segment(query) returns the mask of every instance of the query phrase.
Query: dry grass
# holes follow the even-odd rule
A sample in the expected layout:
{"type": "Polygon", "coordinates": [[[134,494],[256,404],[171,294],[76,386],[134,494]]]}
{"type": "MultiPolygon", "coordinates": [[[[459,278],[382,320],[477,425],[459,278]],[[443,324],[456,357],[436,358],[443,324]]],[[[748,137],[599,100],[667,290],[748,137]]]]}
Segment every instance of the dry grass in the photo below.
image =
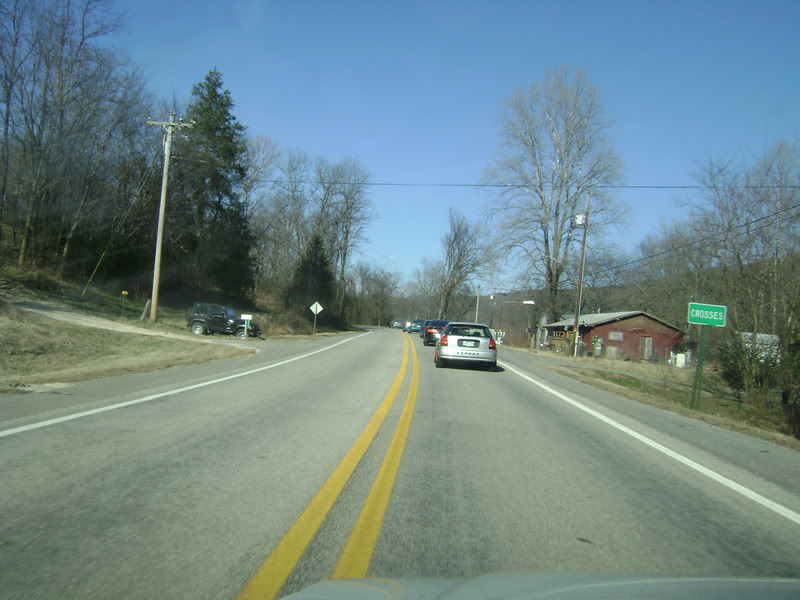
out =
{"type": "MultiPolygon", "coordinates": [[[[4,298],[10,301],[31,299],[65,307],[70,310],[155,331],[165,331],[173,333],[188,333],[185,316],[187,310],[192,304],[188,301],[183,305],[170,306],[162,301],[159,306],[157,323],[152,323],[148,319],[140,320],[146,300],[129,297],[123,300],[119,290],[110,291],[99,287],[90,286],[84,294],[83,287],[58,278],[52,271],[32,268],[20,269],[10,264],[0,264],[0,300],[4,299],[3,291],[6,287],[13,291],[13,297],[4,298]]],[[[256,309],[249,309],[245,312],[251,313],[262,328],[262,338],[311,335],[313,326],[311,320],[285,311],[280,298],[274,294],[263,292],[256,299],[256,309]]],[[[317,333],[340,333],[340,331],[318,326],[317,333]]]]}
{"type": "Polygon", "coordinates": [[[228,345],[204,344],[76,326],[17,309],[7,303],[0,303],[0,390],[24,389],[24,385],[59,382],[69,382],[129,373],[149,371],[240,355],[253,350],[228,345]]]}
{"type": "Polygon", "coordinates": [[[706,373],[706,379],[715,387],[726,393],[703,393],[701,412],[689,409],[689,398],[694,370],[688,369],[680,370],[668,366],[625,362],[624,367],[620,367],[620,361],[605,361],[608,365],[598,365],[596,369],[578,368],[566,365],[553,365],[554,370],[594,386],[627,398],[700,420],[704,422],[757,437],[795,449],[800,449],[800,441],[790,435],[777,405],[767,403],[757,406],[737,402],[716,373],[706,373]],[[604,370],[604,366],[617,368],[613,371],[604,370]],[[626,375],[615,371],[624,368],[626,375]]]}
{"type": "MultiPolygon", "coordinates": [[[[144,300],[123,299],[118,291],[111,292],[91,287],[84,294],[82,287],[59,279],[51,271],[30,269],[21,270],[7,264],[0,267],[0,391],[18,391],[30,385],[71,382],[93,378],[148,371],[239,355],[254,350],[230,345],[202,343],[197,339],[186,340],[172,339],[174,334],[190,335],[186,325],[185,312],[189,305],[182,307],[159,306],[158,321],[140,320],[145,304],[144,300]],[[8,302],[33,300],[50,305],[55,309],[54,315],[67,315],[64,310],[106,320],[99,324],[91,323],[95,328],[79,326],[84,319],[76,315],[72,321],[57,321],[46,316],[21,310],[8,302]],[[166,336],[171,339],[112,330],[117,329],[139,329],[166,336]]],[[[295,315],[250,311],[261,325],[266,337],[277,339],[311,335],[312,323],[295,315]]],[[[264,299],[274,309],[278,299],[269,297],[264,299]]],[[[317,336],[340,332],[318,332],[317,336]]]]}

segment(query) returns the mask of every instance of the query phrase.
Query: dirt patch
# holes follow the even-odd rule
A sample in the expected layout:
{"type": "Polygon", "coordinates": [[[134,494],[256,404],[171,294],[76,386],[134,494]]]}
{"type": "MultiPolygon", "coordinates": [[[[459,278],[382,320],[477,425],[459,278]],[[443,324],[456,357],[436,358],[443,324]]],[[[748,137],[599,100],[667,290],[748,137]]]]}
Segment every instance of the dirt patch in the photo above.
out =
{"type": "Polygon", "coordinates": [[[198,336],[184,335],[168,331],[153,329],[85,314],[68,310],[58,304],[33,301],[15,302],[16,308],[33,313],[45,318],[54,319],[74,326],[87,327],[112,331],[142,335],[163,337],[201,343],[213,343],[215,339],[198,336]]]}

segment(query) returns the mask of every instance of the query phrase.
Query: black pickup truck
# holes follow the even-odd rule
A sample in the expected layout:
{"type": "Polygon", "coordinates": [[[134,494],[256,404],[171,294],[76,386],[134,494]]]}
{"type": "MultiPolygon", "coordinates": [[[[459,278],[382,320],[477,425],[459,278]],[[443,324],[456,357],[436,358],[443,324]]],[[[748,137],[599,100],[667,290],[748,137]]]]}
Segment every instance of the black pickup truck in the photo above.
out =
{"type": "MultiPolygon", "coordinates": [[[[241,338],[245,338],[245,327],[246,323],[233,308],[217,304],[202,302],[195,302],[191,308],[186,312],[187,325],[195,335],[203,335],[212,333],[228,334],[241,338]]],[[[261,329],[257,322],[250,320],[246,336],[255,338],[261,336],[261,329]]]]}

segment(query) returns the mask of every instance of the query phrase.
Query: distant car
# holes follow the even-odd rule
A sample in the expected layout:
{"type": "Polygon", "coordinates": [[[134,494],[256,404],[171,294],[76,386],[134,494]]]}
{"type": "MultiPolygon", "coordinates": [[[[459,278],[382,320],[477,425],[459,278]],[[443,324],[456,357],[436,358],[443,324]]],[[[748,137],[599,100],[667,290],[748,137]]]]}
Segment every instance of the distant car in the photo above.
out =
{"type": "Polygon", "coordinates": [[[408,326],[406,330],[410,333],[415,332],[419,332],[424,322],[423,320],[412,320],[408,326]]]}
{"type": "MultiPolygon", "coordinates": [[[[195,335],[201,335],[217,333],[233,335],[240,338],[245,338],[245,320],[238,317],[238,313],[231,307],[212,303],[200,302],[195,302],[191,308],[186,312],[187,325],[195,335]]],[[[246,336],[255,338],[260,336],[261,330],[257,322],[250,320],[246,336]]]]}
{"type": "Polygon", "coordinates": [[[450,322],[437,342],[434,357],[435,366],[440,368],[452,364],[478,365],[491,370],[495,369],[497,364],[497,352],[496,343],[488,327],[483,324],[464,322],[450,322]]]}
{"type": "Polygon", "coordinates": [[[435,346],[442,333],[448,324],[449,320],[430,320],[422,331],[423,335],[423,345],[427,346],[431,345],[435,346]]]}
{"type": "Polygon", "coordinates": [[[432,320],[425,320],[420,328],[419,333],[419,337],[423,339],[425,329],[431,321],[432,320]]]}
{"type": "Polygon", "coordinates": [[[403,329],[404,327],[404,322],[399,320],[392,320],[390,326],[392,328],[396,328],[403,329]]]}
{"type": "Polygon", "coordinates": [[[410,331],[411,321],[406,321],[403,327],[403,331],[406,332],[410,331]]]}

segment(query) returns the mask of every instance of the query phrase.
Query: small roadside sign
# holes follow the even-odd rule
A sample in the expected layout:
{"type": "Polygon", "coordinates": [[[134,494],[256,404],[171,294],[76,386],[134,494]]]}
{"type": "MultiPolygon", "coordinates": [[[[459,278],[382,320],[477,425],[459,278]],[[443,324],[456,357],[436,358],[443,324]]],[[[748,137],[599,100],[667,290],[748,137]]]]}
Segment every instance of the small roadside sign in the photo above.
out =
{"type": "Polygon", "coordinates": [[[697,410],[701,408],[703,377],[704,354],[707,336],[707,326],[726,327],[727,306],[696,303],[688,303],[687,323],[701,326],[697,357],[697,362],[690,404],[690,408],[697,410]]]}
{"type": "Polygon", "coordinates": [[[689,303],[687,320],[689,324],[706,325],[720,327],[725,327],[726,323],[727,308],[726,306],[695,303],[689,303]]]}
{"type": "Polygon", "coordinates": [[[250,320],[252,320],[252,314],[241,314],[240,318],[245,321],[244,334],[244,339],[247,339],[250,327],[250,320]]]}
{"type": "Polygon", "coordinates": [[[316,327],[317,315],[324,309],[317,301],[308,308],[313,312],[314,316],[314,320],[313,331],[314,335],[316,332],[316,327]]]}

